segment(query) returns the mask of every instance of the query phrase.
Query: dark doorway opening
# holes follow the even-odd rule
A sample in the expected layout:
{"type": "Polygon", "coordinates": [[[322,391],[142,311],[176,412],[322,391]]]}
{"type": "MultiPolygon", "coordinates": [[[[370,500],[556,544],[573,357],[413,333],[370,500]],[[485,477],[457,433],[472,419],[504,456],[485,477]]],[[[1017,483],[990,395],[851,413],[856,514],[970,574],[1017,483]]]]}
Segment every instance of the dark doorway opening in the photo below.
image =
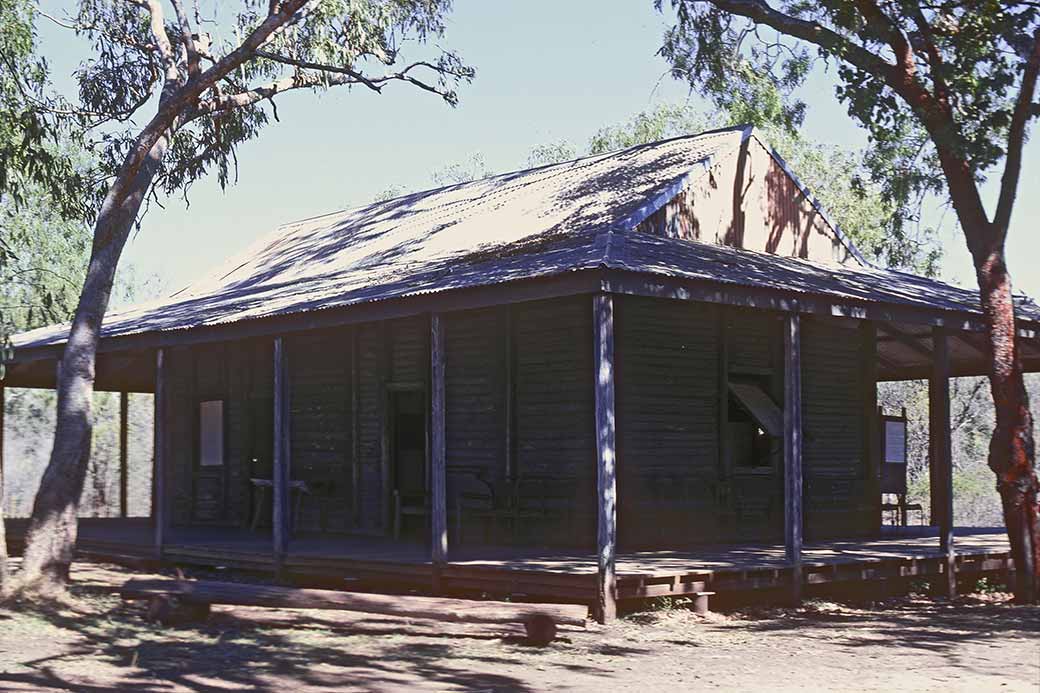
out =
{"type": "Polygon", "coordinates": [[[427,412],[425,392],[417,389],[390,392],[389,422],[391,447],[390,451],[394,512],[394,537],[420,538],[422,529],[427,525],[429,513],[427,449],[427,412]]]}

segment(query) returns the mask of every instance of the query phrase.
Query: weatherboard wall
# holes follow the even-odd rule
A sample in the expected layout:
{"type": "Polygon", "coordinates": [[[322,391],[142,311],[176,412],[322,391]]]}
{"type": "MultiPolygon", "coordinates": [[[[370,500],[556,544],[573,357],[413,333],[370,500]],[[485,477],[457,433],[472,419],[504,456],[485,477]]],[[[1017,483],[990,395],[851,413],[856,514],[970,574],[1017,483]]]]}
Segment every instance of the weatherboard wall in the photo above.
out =
{"type": "MultiPolygon", "coordinates": [[[[596,510],[591,298],[585,295],[444,314],[445,406],[449,528],[454,543],[506,543],[592,547],[596,510]]],[[[679,547],[714,541],[773,539],[781,532],[783,514],[782,469],[778,457],[764,469],[738,469],[725,439],[729,381],[753,377],[776,402],[783,402],[779,314],[690,302],[618,296],[616,310],[619,541],[622,549],[679,547]]],[[[309,485],[295,516],[297,532],[392,534],[393,465],[387,408],[396,389],[427,390],[429,375],[429,317],[410,318],[285,336],[290,386],[291,477],[309,485]]],[[[259,339],[168,351],[168,484],[173,525],[212,525],[249,528],[256,516],[262,533],[270,526],[269,494],[263,502],[250,480],[272,478],[272,351],[270,341],[259,339]],[[197,405],[208,398],[224,400],[226,460],[221,468],[201,469],[197,457],[197,405]]],[[[870,377],[860,366],[866,346],[860,331],[826,320],[806,320],[803,337],[806,535],[818,537],[869,532],[877,523],[864,413],[870,377]]],[[[409,535],[421,539],[425,528],[413,518],[409,535]]]]}
{"type": "Polygon", "coordinates": [[[618,375],[617,397],[619,461],[619,540],[622,547],[679,546],[718,536],[719,526],[716,500],[719,478],[718,411],[718,307],[712,305],[631,297],[618,301],[616,322],[618,375]]]}
{"type": "Polygon", "coordinates": [[[878,525],[880,493],[876,493],[876,468],[872,460],[865,459],[867,436],[873,434],[869,419],[864,416],[869,389],[877,390],[870,370],[861,367],[863,360],[862,350],[870,348],[862,339],[858,326],[823,320],[804,320],[803,324],[802,347],[803,424],[804,428],[803,457],[805,534],[807,538],[866,535],[878,525]]]}

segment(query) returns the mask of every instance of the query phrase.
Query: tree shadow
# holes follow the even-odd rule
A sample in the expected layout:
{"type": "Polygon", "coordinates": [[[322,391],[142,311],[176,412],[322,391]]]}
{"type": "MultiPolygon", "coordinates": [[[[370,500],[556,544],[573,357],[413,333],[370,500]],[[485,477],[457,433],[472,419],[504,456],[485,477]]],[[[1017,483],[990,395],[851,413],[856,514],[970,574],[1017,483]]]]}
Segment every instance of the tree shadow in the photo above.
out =
{"type": "Polygon", "coordinates": [[[879,602],[869,606],[839,605],[835,608],[821,609],[811,603],[799,609],[760,609],[740,613],[747,630],[758,633],[793,633],[810,629],[822,629],[833,642],[849,647],[877,647],[879,640],[889,644],[893,650],[926,651],[956,659],[958,650],[968,644],[1002,640],[1010,636],[1035,639],[1040,635],[1040,606],[1022,606],[1004,602],[986,601],[968,596],[953,600],[900,598],[879,602]]]}
{"type": "MultiPolygon", "coordinates": [[[[373,691],[424,685],[482,690],[533,691],[522,679],[501,672],[504,668],[522,666],[527,658],[541,656],[524,639],[521,628],[438,623],[363,614],[235,608],[221,608],[204,622],[163,629],[144,622],[141,603],[115,602],[108,588],[95,582],[73,586],[78,597],[103,606],[90,616],[58,608],[37,607],[20,610],[68,634],[71,641],[57,653],[42,653],[39,658],[17,663],[16,671],[0,671],[0,689],[100,691],[104,690],[169,691],[171,687],[203,692],[241,688],[251,690],[347,688],[373,691]],[[91,665],[101,665],[92,676],[91,665]]],[[[565,629],[554,647],[572,643],[565,629]]],[[[584,672],[606,674],[590,667],[578,667],[584,672]]],[[[575,666],[560,663],[560,667],[573,670],[575,666]]]]}

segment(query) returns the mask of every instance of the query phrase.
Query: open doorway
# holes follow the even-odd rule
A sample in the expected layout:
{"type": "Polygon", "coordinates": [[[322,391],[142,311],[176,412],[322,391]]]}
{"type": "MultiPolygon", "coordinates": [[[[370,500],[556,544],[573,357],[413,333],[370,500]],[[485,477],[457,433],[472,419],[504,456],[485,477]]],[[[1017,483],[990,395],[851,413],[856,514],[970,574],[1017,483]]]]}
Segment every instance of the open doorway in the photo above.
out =
{"type": "Polygon", "coordinates": [[[393,529],[395,538],[419,538],[429,515],[427,448],[427,412],[425,391],[420,389],[390,391],[388,399],[389,453],[393,511],[393,529]]]}

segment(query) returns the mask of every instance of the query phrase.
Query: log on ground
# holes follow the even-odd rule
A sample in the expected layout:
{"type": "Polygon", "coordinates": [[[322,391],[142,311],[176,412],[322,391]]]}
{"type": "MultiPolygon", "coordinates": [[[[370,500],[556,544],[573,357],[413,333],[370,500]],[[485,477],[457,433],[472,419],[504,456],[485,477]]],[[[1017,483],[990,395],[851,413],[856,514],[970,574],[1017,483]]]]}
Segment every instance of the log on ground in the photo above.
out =
{"type": "Polygon", "coordinates": [[[555,624],[585,627],[588,607],[578,605],[536,604],[468,600],[432,597],[404,596],[218,582],[157,579],[131,579],[122,586],[121,594],[124,599],[149,599],[156,595],[174,595],[185,602],[278,608],[323,609],[355,611],[402,617],[450,622],[491,624],[522,623],[526,625],[539,617],[549,617],[555,624]]]}

